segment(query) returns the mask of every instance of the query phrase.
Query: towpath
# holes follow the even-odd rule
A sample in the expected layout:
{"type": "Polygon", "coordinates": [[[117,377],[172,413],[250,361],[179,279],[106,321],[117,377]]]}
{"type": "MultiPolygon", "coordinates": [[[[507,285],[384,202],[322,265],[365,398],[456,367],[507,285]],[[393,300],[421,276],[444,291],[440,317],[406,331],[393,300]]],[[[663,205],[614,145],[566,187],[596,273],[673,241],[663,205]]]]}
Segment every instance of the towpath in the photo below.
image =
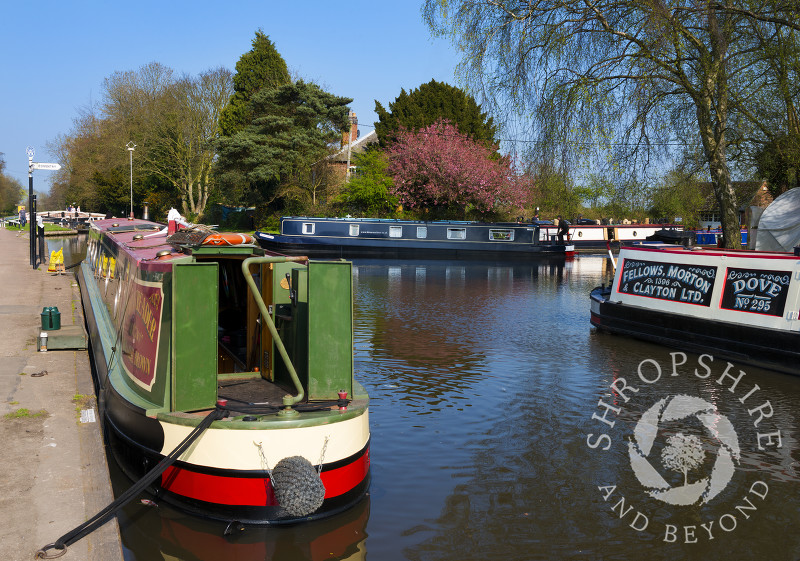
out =
{"type": "MultiPolygon", "coordinates": [[[[83,324],[79,292],[73,276],[49,273],[45,264],[34,270],[29,265],[29,239],[13,230],[0,229],[0,447],[0,560],[31,560],[39,548],[52,542],[96,513],[113,500],[101,430],[98,422],[80,422],[80,411],[92,409],[97,413],[87,350],[55,350],[38,353],[38,336],[41,330],[41,313],[44,306],[56,306],[60,312],[62,327],[83,324]]],[[[117,523],[114,519],[98,530],[72,545],[60,560],[115,561],[123,559],[117,523]]]]}

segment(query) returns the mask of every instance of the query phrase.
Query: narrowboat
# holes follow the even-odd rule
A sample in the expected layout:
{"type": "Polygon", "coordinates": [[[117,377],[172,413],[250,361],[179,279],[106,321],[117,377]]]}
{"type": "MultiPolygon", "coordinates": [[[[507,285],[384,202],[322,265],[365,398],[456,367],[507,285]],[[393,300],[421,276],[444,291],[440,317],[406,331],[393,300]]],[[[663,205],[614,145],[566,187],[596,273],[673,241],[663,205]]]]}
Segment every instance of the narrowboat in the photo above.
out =
{"type": "Polygon", "coordinates": [[[344,261],[317,261],[265,252],[249,235],[216,233],[206,228],[180,229],[173,233],[150,221],[130,219],[96,221],[91,224],[86,258],[77,273],[97,378],[99,407],[113,455],[125,474],[136,481],[175,451],[176,459],[150,487],[156,498],[195,515],[223,521],[264,525],[299,522],[332,515],[356,504],[366,494],[370,479],[369,397],[353,376],[351,263],[344,261]],[[189,436],[196,438],[183,453],[180,448],[189,436]]]}
{"type": "MultiPolygon", "coordinates": [[[[583,219],[577,224],[569,224],[569,242],[574,245],[576,250],[589,250],[606,249],[610,244],[616,247],[644,241],[660,232],[667,231],[679,233],[683,231],[683,226],[671,224],[588,224],[583,219]]],[[[540,224],[540,241],[551,241],[557,239],[557,225],[540,224]]]]}
{"type": "Polygon", "coordinates": [[[740,363],[800,375],[800,256],[784,252],[743,251],[663,245],[658,247],[623,247],[620,251],[612,285],[595,288],[591,293],[591,323],[599,330],[646,340],[687,351],[708,354],[740,363]]]}
{"type": "Polygon", "coordinates": [[[569,257],[574,255],[573,244],[541,238],[539,226],[517,223],[484,223],[468,221],[427,221],[357,218],[332,218],[282,217],[279,235],[259,231],[255,232],[256,239],[263,248],[291,255],[307,255],[317,257],[350,257],[435,259],[439,258],[462,259],[527,259],[547,257],[569,257]]]}
{"type": "MultiPolygon", "coordinates": [[[[718,246],[722,238],[722,231],[719,229],[707,229],[705,230],[698,230],[694,232],[696,245],[709,246],[718,246]]],[[[740,242],[743,247],[746,247],[748,243],[748,230],[743,228],[740,232],[740,242]]]]}

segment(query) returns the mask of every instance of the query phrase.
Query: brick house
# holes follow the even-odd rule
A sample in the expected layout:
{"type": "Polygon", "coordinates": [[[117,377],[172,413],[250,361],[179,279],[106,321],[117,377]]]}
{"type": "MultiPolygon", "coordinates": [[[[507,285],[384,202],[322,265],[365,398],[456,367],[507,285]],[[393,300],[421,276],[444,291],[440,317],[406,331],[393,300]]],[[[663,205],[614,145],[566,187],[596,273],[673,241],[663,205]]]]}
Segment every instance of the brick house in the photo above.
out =
{"type": "MultiPolygon", "coordinates": [[[[746,211],[749,206],[756,206],[765,208],[772,202],[773,198],[768,190],[766,181],[752,181],[750,182],[732,182],[736,198],[740,225],[746,225],[746,211]]],[[[703,196],[704,204],[698,213],[700,229],[710,228],[715,229],[720,228],[721,224],[720,210],[714,194],[713,184],[709,182],[699,183],[699,188],[703,196]]]]}

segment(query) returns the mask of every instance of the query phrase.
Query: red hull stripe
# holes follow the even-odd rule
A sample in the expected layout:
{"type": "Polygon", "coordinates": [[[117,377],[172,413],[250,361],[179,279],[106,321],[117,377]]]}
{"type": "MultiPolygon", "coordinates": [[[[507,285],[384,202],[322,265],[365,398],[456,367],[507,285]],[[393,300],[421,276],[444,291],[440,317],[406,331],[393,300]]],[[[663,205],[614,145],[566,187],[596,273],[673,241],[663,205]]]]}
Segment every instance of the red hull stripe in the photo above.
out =
{"type": "MultiPolygon", "coordinates": [[[[250,478],[204,474],[171,466],[161,475],[161,487],[177,495],[210,503],[237,506],[276,506],[277,502],[268,478],[250,478]]],[[[326,490],[325,497],[327,499],[341,495],[353,489],[365,479],[369,470],[369,448],[364,454],[349,464],[329,471],[322,471],[321,478],[326,490]]]]}

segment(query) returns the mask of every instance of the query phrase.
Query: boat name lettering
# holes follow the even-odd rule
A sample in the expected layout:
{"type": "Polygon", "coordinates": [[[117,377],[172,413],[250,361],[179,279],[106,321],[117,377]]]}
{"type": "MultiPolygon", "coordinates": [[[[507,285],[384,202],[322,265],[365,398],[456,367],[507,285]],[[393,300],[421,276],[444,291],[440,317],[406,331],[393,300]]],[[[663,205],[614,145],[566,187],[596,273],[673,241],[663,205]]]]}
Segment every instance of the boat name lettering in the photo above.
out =
{"type": "Polygon", "coordinates": [[[133,290],[131,306],[127,308],[120,328],[128,335],[122,338],[122,364],[125,371],[136,384],[150,392],[155,382],[158,360],[158,352],[161,321],[161,315],[163,304],[163,290],[160,283],[150,283],[136,279],[131,291],[133,290]]]}
{"type": "Polygon", "coordinates": [[[149,374],[151,371],[151,363],[150,358],[142,354],[136,348],[134,351],[134,366],[139,373],[149,374]]]}
{"type": "Polygon", "coordinates": [[[619,292],[671,301],[682,302],[709,306],[714,280],[716,276],[716,267],[706,266],[689,266],[671,263],[653,262],[627,259],[623,262],[620,280],[619,292]]]}
{"type": "Polygon", "coordinates": [[[724,290],[720,306],[724,309],[777,316],[782,316],[791,279],[791,273],[780,271],[758,270],[729,268],[726,275],[724,290]]]}
{"type": "Polygon", "coordinates": [[[154,341],[154,337],[158,322],[154,310],[160,310],[160,295],[156,294],[147,297],[140,292],[136,292],[136,309],[139,316],[144,324],[148,336],[151,342],[154,341]]]}

